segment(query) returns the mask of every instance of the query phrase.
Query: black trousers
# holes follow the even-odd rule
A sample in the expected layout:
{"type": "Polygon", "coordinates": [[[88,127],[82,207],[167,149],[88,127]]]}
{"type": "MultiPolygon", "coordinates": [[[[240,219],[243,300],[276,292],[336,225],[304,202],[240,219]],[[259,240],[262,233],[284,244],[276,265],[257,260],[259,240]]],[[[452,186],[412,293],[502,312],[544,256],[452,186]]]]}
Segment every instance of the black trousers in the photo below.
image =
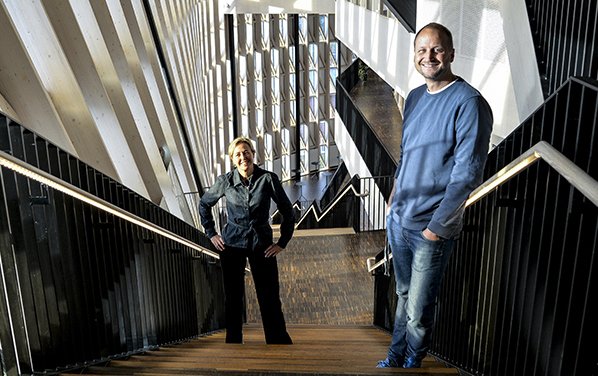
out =
{"type": "Polygon", "coordinates": [[[226,343],[243,343],[242,331],[244,307],[243,301],[245,286],[244,275],[247,258],[251,268],[251,273],[255,286],[265,335],[266,343],[271,344],[291,344],[292,340],[287,332],[279,294],[279,284],[277,262],[275,257],[266,258],[264,254],[265,248],[251,249],[236,248],[227,246],[220,254],[225,294],[226,343]]]}

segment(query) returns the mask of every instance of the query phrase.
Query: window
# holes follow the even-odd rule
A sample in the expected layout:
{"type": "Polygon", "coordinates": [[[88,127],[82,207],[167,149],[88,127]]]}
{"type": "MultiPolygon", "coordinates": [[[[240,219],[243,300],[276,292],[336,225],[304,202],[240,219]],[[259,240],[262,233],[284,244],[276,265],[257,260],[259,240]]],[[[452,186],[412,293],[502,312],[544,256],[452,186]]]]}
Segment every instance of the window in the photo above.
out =
{"type": "Polygon", "coordinates": [[[307,19],[306,15],[300,15],[299,20],[299,30],[300,38],[302,43],[305,43],[307,39],[307,19]]]}
{"type": "Polygon", "coordinates": [[[336,68],[330,68],[330,92],[335,92],[336,86],[336,81],[338,74],[338,69],[336,68]]]}
{"type": "Polygon", "coordinates": [[[288,129],[282,129],[281,134],[282,159],[282,175],[283,179],[290,179],[291,168],[290,165],[290,137],[288,129]]]}
{"type": "Polygon", "coordinates": [[[291,98],[295,98],[296,86],[296,80],[295,73],[290,73],[289,76],[290,92],[290,96],[291,98]]]}
{"type": "Polygon", "coordinates": [[[246,46],[247,50],[251,50],[253,47],[253,26],[252,15],[250,14],[246,14],[245,17],[246,40],[246,46]]]}
{"type": "Polygon", "coordinates": [[[264,127],[263,110],[260,108],[256,108],[256,129],[258,133],[258,135],[263,135],[264,133],[264,127]]]}
{"type": "Polygon", "coordinates": [[[318,168],[323,169],[328,167],[328,150],[329,150],[328,146],[329,134],[329,125],[328,121],[319,121],[319,151],[318,168]]]}
{"type": "Polygon", "coordinates": [[[330,65],[333,66],[338,66],[338,42],[330,42],[329,46],[332,59],[331,60],[330,65]]]}
{"type": "Polygon", "coordinates": [[[301,124],[300,129],[300,148],[303,149],[307,149],[308,147],[309,127],[305,124],[301,124]]]}
{"type": "Polygon", "coordinates": [[[291,125],[295,125],[296,123],[296,103],[297,103],[295,99],[294,99],[290,101],[290,121],[291,125]]]}
{"type": "Polygon", "coordinates": [[[283,154],[287,154],[287,155],[291,152],[289,147],[290,143],[290,139],[289,130],[285,128],[281,132],[281,142],[282,150],[283,154]]]}
{"type": "Polygon", "coordinates": [[[310,70],[309,73],[309,77],[310,89],[309,91],[311,95],[315,95],[319,92],[317,91],[318,85],[318,75],[317,70],[310,70]]]}
{"type": "Polygon", "coordinates": [[[247,84],[247,64],[246,57],[244,56],[239,56],[238,63],[239,75],[241,82],[242,86],[247,84]]]}
{"type": "Polygon", "coordinates": [[[290,173],[290,156],[288,155],[283,155],[282,158],[282,180],[287,180],[291,178],[290,173]]]}
{"type": "Polygon", "coordinates": [[[320,121],[319,125],[320,135],[320,145],[326,145],[328,142],[328,122],[326,121],[320,121]]]}
{"type": "Polygon", "coordinates": [[[318,116],[318,101],[316,96],[310,96],[309,99],[310,117],[310,121],[317,121],[318,116]]]}
{"type": "Polygon", "coordinates": [[[335,94],[331,94],[330,97],[330,112],[329,117],[332,118],[335,116],[336,104],[336,96],[335,94]]]}
{"type": "Polygon", "coordinates": [[[314,43],[310,43],[308,49],[309,49],[310,63],[310,69],[317,69],[318,67],[318,48],[316,44],[314,43]]]}
{"type": "Polygon", "coordinates": [[[325,15],[320,15],[319,26],[319,32],[320,40],[322,41],[326,41],[328,37],[328,17],[325,15]]]}
{"type": "Polygon", "coordinates": [[[271,49],[270,51],[271,63],[272,73],[277,75],[279,71],[279,64],[280,66],[279,59],[279,50],[277,49],[271,49]]]}
{"type": "Polygon", "coordinates": [[[262,75],[262,54],[259,52],[254,52],[254,63],[255,77],[261,77],[262,75]]]}
{"type": "Polygon", "coordinates": [[[266,134],[264,138],[265,145],[264,146],[265,162],[265,166],[266,170],[273,171],[273,138],[271,134],[266,134]]]}
{"type": "Polygon", "coordinates": [[[265,14],[266,15],[262,15],[261,25],[261,29],[262,41],[263,46],[267,46],[269,42],[269,15],[265,14]]]}
{"type": "Polygon", "coordinates": [[[290,71],[293,72],[294,72],[295,68],[295,60],[296,56],[295,52],[295,48],[294,46],[290,46],[289,49],[290,71]]]}
{"type": "Polygon", "coordinates": [[[281,14],[279,20],[279,27],[280,41],[281,41],[280,45],[281,47],[286,46],[288,41],[287,24],[287,18],[286,14],[281,14]]]}
{"type": "Polygon", "coordinates": [[[281,119],[280,114],[280,104],[277,103],[273,105],[272,110],[273,108],[272,112],[273,130],[275,131],[279,129],[280,127],[280,123],[281,119]]]}
{"type": "Polygon", "coordinates": [[[273,76],[271,80],[272,97],[277,98],[281,97],[280,96],[279,78],[275,76],[273,76]]]}
{"type": "Polygon", "coordinates": [[[302,175],[307,174],[309,173],[308,164],[308,154],[307,150],[301,150],[300,153],[300,165],[301,163],[300,170],[302,175]]]}
{"type": "Polygon", "coordinates": [[[259,81],[255,81],[255,97],[256,105],[258,106],[262,104],[263,102],[263,86],[262,81],[258,80],[259,81]]]}
{"type": "Polygon", "coordinates": [[[242,113],[241,116],[241,129],[242,135],[249,135],[249,119],[247,113],[242,113]]]}
{"type": "Polygon", "coordinates": [[[319,159],[318,168],[320,169],[324,169],[328,168],[328,146],[326,145],[321,145],[320,148],[319,159]]]}

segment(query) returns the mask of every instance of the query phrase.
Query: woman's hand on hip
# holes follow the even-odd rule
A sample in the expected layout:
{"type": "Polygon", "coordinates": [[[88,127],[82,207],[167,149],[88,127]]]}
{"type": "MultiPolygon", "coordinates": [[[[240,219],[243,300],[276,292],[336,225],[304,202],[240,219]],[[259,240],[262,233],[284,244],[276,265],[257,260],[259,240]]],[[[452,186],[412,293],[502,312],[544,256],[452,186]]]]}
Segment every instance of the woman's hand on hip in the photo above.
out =
{"type": "Polygon", "coordinates": [[[275,243],[271,245],[265,250],[265,257],[271,257],[275,256],[279,253],[283,251],[283,247],[282,249],[278,244],[275,243]]]}
{"type": "Polygon", "coordinates": [[[222,237],[219,235],[215,235],[210,239],[212,243],[218,251],[224,251],[225,247],[224,248],[224,243],[222,237]]]}

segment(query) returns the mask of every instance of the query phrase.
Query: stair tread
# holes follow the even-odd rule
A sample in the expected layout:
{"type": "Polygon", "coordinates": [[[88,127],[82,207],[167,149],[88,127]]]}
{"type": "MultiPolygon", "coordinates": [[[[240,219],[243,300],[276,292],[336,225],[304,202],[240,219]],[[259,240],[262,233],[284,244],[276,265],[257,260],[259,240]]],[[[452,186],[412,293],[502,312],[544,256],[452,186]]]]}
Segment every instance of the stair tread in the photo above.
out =
{"type": "Polygon", "coordinates": [[[375,369],[377,361],[384,358],[391,335],[372,326],[289,325],[288,330],[294,341],[294,345],[265,345],[261,326],[255,324],[244,327],[244,344],[224,344],[224,331],[218,332],[176,345],[169,345],[121,360],[114,360],[106,367],[94,366],[87,369],[85,374],[110,375],[214,375],[218,374],[235,375],[276,375],[370,375],[391,374],[414,375],[458,375],[457,369],[448,368],[430,356],[425,359],[420,369],[375,369]]]}

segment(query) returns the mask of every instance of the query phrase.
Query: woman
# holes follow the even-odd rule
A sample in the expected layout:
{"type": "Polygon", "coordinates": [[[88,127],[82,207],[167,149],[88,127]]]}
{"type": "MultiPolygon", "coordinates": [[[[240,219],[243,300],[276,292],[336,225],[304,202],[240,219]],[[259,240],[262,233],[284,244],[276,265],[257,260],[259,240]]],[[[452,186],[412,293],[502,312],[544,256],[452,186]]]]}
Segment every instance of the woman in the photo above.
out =
{"type": "Polygon", "coordinates": [[[267,344],[291,344],[292,340],[287,333],[279,295],[278,269],[275,256],[283,250],[291,239],[294,229],[294,217],[291,204],[276,174],[262,169],[254,164],[255,150],[251,141],[243,136],[232,141],[228,149],[229,156],[236,169],[217,178],[215,183],[201,199],[199,207],[202,224],[206,233],[220,254],[225,293],[226,343],[242,343],[244,280],[244,269],[248,258],[258,299],[267,344]],[[216,231],[211,209],[223,195],[226,199],[227,223],[220,236],[216,231]],[[275,202],[283,219],[280,228],[281,235],[277,243],[273,242],[272,230],[269,223],[271,199],[275,202]]]}

